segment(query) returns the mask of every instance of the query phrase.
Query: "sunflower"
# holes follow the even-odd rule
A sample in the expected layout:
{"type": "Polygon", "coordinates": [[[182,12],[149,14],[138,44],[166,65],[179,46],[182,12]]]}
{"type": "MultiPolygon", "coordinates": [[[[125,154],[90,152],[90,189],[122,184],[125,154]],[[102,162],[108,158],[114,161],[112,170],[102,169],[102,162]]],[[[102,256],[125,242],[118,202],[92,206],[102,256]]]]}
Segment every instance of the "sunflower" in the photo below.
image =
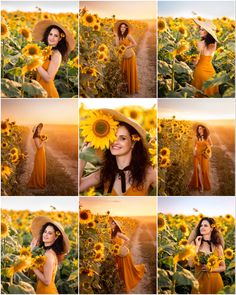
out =
{"type": "Polygon", "coordinates": [[[87,224],[91,221],[92,217],[91,211],[89,210],[80,210],[80,223],[83,224],[87,224]]]}
{"type": "Polygon", "coordinates": [[[87,223],[87,227],[89,228],[93,228],[92,229],[96,228],[96,223],[93,221],[89,221],[91,222],[87,223]]]}
{"type": "Polygon", "coordinates": [[[11,163],[15,164],[18,163],[19,157],[19,155],[17,154],[15,154],[11,156],[11,163]]]}
{"type": "Polygon", "coordinates": [[[162,214],[158,214],[158,231],[160,231],[160,232],[166,229],[167,225],[166,219],[164,215],[162,214]]]}
{"type": "Polygon", "coordinates": [[[99,23],[95,23],[93,27],[93,31],[100,31],[101,27],[99,23]]]}
{"type": "Polygon", "coordinates": [[[72,65],[73,67],[78,68],[79,66],[79,62],[78,64],[79,59],[77,55],[72,61],[73,62],[72,65]]]}
{"type": "Polygon", "coordinates": [[[178,27],[178,29],[179,33],[181,33],[185,38],[187,35],[187,28],[184,26],[182,25],[178,27]]]}
{"type": "Polygon", "coordinates": [[[1,238],[4,238],[8,236],[9,234],[9,228],[8,224],[4,221],[1,221],[1,238]]]}
{"type": "Polygon", "coordinates": [[[32,264],[33,267],[38,269],[43,267],[46,262],[46,256],[42,255],[38,256],[37,255],[34,259],[33,257],[32,264]]]}
{"type": "Polygon", "coordinates": [[[95,257],[94,255],[94,260],[95,262],[99,262],[103,260],[104,256],[105,255],[101,252],[96,252],[95,257]]]}
{"type": "Polygon", "coordinates": [[[8,132],[10,128],[10,123],[9,125],[8,120],[4,120],[6,121],[1,121],[1,132],[3,133],[8,132]]]}
{"type": "Polygon", "coordinates": [[[161,149],[160,152],[160,156],[163,157],[169,157],[170,155],[170,149],[166,147],[165,147],[161,149]]]}
{"type": "Polygon", "coordinates": [[[97,18],[93,15],[91,14],[85,13],[82,18],[82,21],[85,26],[93,27],[96,23],[97,18]]]}
{"type": "Polygon", "coordinates": [[[89,115],[85,120],[81,122],[80,127],[82,130],[81,134],[83,138],[84,137],[86,142],[91,142],[91,145],[96,148],[100,148],[103,150],[107,148],[109,148],[110,143],[114,142],[116,139],[116,133],[118,122],[113,120],[112,116],[104,114],[102,111],[91,111],[89,115]]]}
{"type": "Polygon", "coordinates": [[[29,44],[25,46],[22,50],[22,54],[26,56],[30,56],[33,57],[37,56],[41,54],[41,50],[39,46],[35,44],[29,44]]]}
{"type": "Polygon", "coordinates": [[[101,52],[106,52],[104,53],[108,54],[108,48],[105,44],[101,44],[100,46],[99,44],[98,51],[101,52]]]}
{"type": "Polygon", "coordinates": [[[87,74],[91,76],[96,77],[97,75],[97,70],[95,68],[91,67],[86,67],[85,70],[86,70],[86,74],[87,74]]]}
{"type": "Polygon", "coordinates": [[[167,26],[166,22],[163,18],[159,18],[158,21],[158,31],[161,33],[166,31],[167,30],[167,26]]]}
{"type": "Polygon", "coordinates": [[[174,132],[174,137],[176,140],[180,140],[182,136],[181,133],[176,132],[175,134],[174,132]]]}
{"type": "Polygon", "coordinates": [[[161,157],[160,164],[159,162],[160,168],[166,168],[170,166],[171,166],[171,162],[169,158],[170,157],[161,157]]]}
{"type": "Polygon", "coordinates": [[[181,246],[185,246],[189,243],[188,242],[186,238],[184,238],[180,240],[178,244],[181,246]]]}
{"type": "Polygon", "coordinates": [[[31,265],[31,258],[27,257],[20,257],[18,261],[13,265],[14,271],[14,273],[24,271],[30,267],[31,265]]]}
{"type": "Polygon", "coordinates": [[[158,133],[161,133],[162,132],[162,128],[160,124],[158,124],[158,133]]]}
{"type": "Polygon", "coordinates": [[[1,144],[2,149],[7,149],[9,145],[8,144],[7,142],[3,141],[1,144]]]}
{"type": "Polygon", "coordinates": [[[20,28],[19,32],[26,40],[31,42],[32,40],[32,36],[30,31],[26,28],[20,28]]]}
{"type": "Polygon", "coordinates": [[[104,250],[104,244],[100,242],[99,242],[95,244],[93,248],[96,252],[100,252],[98,251],[103,252],[104,250]]]}
{"type": "Polygon", "coordinates": [[[233,222],[234,222],[234,217],[232,215],[228,214],[225,215],[225,220],[230,223],[233,222]]]}
{"type": "Polygon", "coordinates": [[[44,48],[41,53],[44,60],[50,59],[49,58],[52,54],[53,53],[52,48],[52,46],[48,46],[44,48]]]}
{"type": "Polygon", "coordinates": [[[228,248],[224,250],[224,254],[226,259],[233,259],[234,255],[234,251],[232,249],[228,248]]]}
{"type": "Polygon", "coordinates": [[[14,147],[14,149],[13,147],[10,151],[10,153],[12,156],[19,153],[18,149],[14,147]]]}
{"type": "Polygon", "coordinates": [[[201,266],[201,263],[198,255],[195,255],[193,258],[193,264],[199,266],[201,266]]]}
{"type": "Polygon", "coordinates": [[[179,253],[176,254],[173,259],[173,263],[175,264],[179,262],[179,261],[183,261],[187,259],[191,256],[195,256],[195,246],[191,245],[188,245],[184,247],[183,246],[179,253]]]}
{"type": "Polygon", "coordinates": [[[182,223],[179,224],[179,228],[181,232],[185,235],[188,235],[189,233],[189,232],[188,228],[186,224],[182,222],[182,223]]]}
{"type": "Polygon", "coordinates": [[[150,109],[152,110],[145,111],[144,114],[144,120],[143,124],[146,131],[147,129],[148,131],[153,128],[156,128],[156,122],[157,124],[156,119],[157,115],[156,114],[156,110],[154,109],[150,109]]]}
{"type": "Polygon", "coordinates": [[[13,172],[12,168],[7,165],[2,165],[1,168],[1,177],[7,179],[12,173],[13,172]]]}
{"type": "Polygon", "coordinates": [[[9,31],[8,27],[5,23],[1,22],[1,39],[5,39],[5,38],[9,37],[9,31]]]}
{"type": "Polygon", "coordinates": [[[121,110],[121,111],[125,116],[130,118],[136,121],[140,124],[142,124],[144,116],[143,115],[144,111],[142,107],[140,106],[131,106],[127,107],[123,107],[121,110]]]}
{"type": "Polygon", "coordinates": [[[217,256],[213,254],[214,255],[212,255],[208,258],[206,266],[210,269],[211,272],[214,268],[220,267],[219,266],[219,265],[222,260],[223,259],[221,259],[217,256]]]}
{"type": "Polygon", "coordinates": [[[22,75],[25,75],[27,72],[34,71],[40,66],[44,63],[43,62],[41,58],[36,57],[31,61],[30,62],[30,63],[26,65],[22,68],[22,75]]]}
{"type": "Polygon", "coordinates": [[[84,196],[96,196],[96,192],[94,187],[91,187],[88,191],[84,193],[84,196]]]}
{"type": "Polygon", "coordinates": [[[98,52],[97,57],[98,62],[104,62],[106,60],[107,56],[105,53],[106,52],[98,52]]]}
{"type": "Polygon", "coordinates": [[[20,250],[20,256],[31,256],[32,254],[30,248],[31,247],[22,247],[20,250]]]}

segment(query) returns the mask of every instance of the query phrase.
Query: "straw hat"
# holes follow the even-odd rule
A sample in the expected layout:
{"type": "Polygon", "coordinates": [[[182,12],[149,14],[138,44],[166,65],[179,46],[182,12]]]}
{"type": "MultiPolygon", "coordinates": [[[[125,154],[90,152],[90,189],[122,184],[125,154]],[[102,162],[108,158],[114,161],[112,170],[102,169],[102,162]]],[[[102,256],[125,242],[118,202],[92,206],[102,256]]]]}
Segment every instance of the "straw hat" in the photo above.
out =
{"type": "Polygon", "coordinates": [[[34,218],[31,225],[31,232],[34,238],[38,239],[40,235],[40,232],[43,226],[47,223],[51,223],[55,225],[60,231],[62,235],[63,239],[63,253],[65,254],[69,252],[70,247],[70,243],[68,237],[63,228],[61,224],[45,216],[38,216],[34,218]]]}
{"type": "Polygon", "coordinates": [[[120,222],[112,217],[110,217],[109,220],[110,223],[115,222],[116,224],[119,228],[122,233],[122,227],[121,222],[120,222]]]}
{"type": "Polygon", "coordinates": [[[218,42],[219,42],[216,35],[216,26],[210,21],[200,21],[197,19],[193,19],[196,24],[197,24],[205,30],[218,42]]]}
{"type": "Polygon", "coordinates": [[[67,46],[68,46],[67,53],[68,55],[75,47],[75,40],[72,33],[67,29],[59,23],[52,20],[42,20],[37,23],[34,28],[32,33],[34,41],[42,41],[44,33],[49,26],[53,25],[57,26],[62,29],[64,33],[65,33],[67,46]]]}
{"type": "Polygon", "coordinates": [[[35,125],[32,130],[33,134],[34,135],[37,129],[41,124],[43,128],[43,123],[38,123],[40,124],[35,125]]]}
{"type": "Polygon", "coordinates": [[[124,20],[120,20],[116,22],[114,26],[114,31],[117,32],[120,25],[123,24],[124,24],[128,27],[129,33],[133,30],[133,27],[128,21],[124,20]]]}
{"type": "Polygon", "coordinates": [[[129,118],[128,118],[121,113],[117,111],[112,109],[108,109],[104,108],[105,109],[100,109],[104,114],[108,114],[112,116],[114,120],[127,123],[128,124],[134,128],[142,139],[143,144],[147,147],[146,132],[142,127],[142,126],[135,121],[129,118]]]}

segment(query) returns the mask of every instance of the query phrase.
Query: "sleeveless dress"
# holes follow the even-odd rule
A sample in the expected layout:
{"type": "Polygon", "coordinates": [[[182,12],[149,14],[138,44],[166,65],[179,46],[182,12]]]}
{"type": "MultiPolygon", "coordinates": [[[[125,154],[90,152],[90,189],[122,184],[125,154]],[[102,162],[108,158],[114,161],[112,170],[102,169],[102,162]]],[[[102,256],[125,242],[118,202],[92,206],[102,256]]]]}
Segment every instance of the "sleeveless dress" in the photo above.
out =
{"type": "Polygon", "coordinates": [[[37,149],[35,156],[33,172],[32,173],[30,179],[28,183],[28,187],[31,188],[45,188],[46,184],[46,162],[45,149],[43,145],[41,148],[37,149]]]}
{"type": "MultiPolygon", "coordinates": [[[[203,83],[208,80],[215,74],[215,70],[212,64],[212,56],[210,56],[200,55],[200,58],[197,64],[193,74],[193,78],[192,85],[198,89],[202,91],[203,83]]],[[[210,87],[204,90],[204,94],[208,96],[215,96],[213,95],[219,92],[219,90],[218,86],[213,87],[210,87]]],[[[201,96],[197,94],[197,97],[201,97],[201,96]]]]}
{"type": "MultiPolygon", "coordinates": [[[[199,283],[199,292],[198,292],[194,289],[193,288],[191,294],[217,294],[224,286],[222,278],[220,274],[221,273],[211,272],[202,272],[201,270],[201,266],[197,266],[196,264],[195,269],[195,276],[197,279],[199,283]]],[[[214,255],[219,256],[217,249],[216,248],[213,252],[214,255]]]]}
{"type": "MultiPolygon", "coordinates": [[[[140,190],[138,190],[138,188],[134,186],[131,186],[126,190],[127,191],[120,196],[148,196],[148,192],[144,187],[140,190]]],[[[119,195],[115,190],[113,186],[111,193],[108,195],[115,196],[119,196],[119,195]]],[[[104,193],[106,194],[108,193],[109,185],[105,185],[104,188],[104,193]]]]}
{"type": "MultiPolygon", "coordinates": [[[[47,98],[59,98],[59,95],[56,88],[54,84],[54,78],[52,79],[48,82],[45,81],[37,71],[36,78],[36,79],[47,92],[48,94],[47,98]]],[[[42,66],[46,71],[47,71],[51,60],[47,59],[42,66]]]]}
{"type": "MultiPolygon", "coordinates": [[[[134,288],[139,282],[142,278],[144,274],[145,270],[145,266],[144,264],[136,265],[133,264],[132,258],[130,253],[128,253],[128,255],[124,257],[122,257],[116,256],[116,262],[118,266],[118,270],[120,278],[124,283],[125,285],[126,292],[128,292],[134,288]]],[[[112,239],[112,243],[122,245],[123,243],[123,239],[122,239],[117,236],[116,237],[112,239]]]]}
{"type": "MultiPolygon", "coordinates": [[[[138,92],[138,78],[137,69],[136,58],[135,53],[132,57],[128,58],[123,58],[121,68],[124,75],[125,79],[128,84],[128,94],[133,94],[138,92]]],[[[129,38],[124,38],[126,39],[120,40],[119,44],[122,45],[128,46],[132,44],[131,43],[128,39],[129,38]]]]}
{"type": "Polygon", "coordinates": [[[196,156],[194,156],[194,168],[192,178],[190,182],[189,187],[192,188],[197,189],[201,187],[200,178],[199,179],[198,168],[199,163],[200,165],[204,190],[210,190],[211,188],[209,177],[209,159],[205,158],[202,154],[202,152],[206,147],[208,144],[207,140],[202,140],[204,141],[197,140],[196,145],[196,156]]]}
{"type": "MultiPolygon", "coordinates": [[[[42,281],[38,279],[36,289],[36,294],[59,294],[55,284],[55,278],[57,270],[57,265],[55,262],[54,267],[51,281],[49,285],[45,285],[42,281]]],[[[55,259],[57,259],[55,254],[55,259]]]]}

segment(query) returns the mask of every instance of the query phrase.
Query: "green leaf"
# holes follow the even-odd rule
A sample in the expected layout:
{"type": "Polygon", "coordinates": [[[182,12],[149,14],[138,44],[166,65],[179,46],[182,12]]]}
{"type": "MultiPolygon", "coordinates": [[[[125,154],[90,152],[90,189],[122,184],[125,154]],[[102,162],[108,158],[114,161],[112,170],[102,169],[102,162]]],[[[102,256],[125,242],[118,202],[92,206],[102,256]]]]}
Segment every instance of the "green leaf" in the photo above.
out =
{"type": "Polygon", "coordinates": [[[96,164],[100,162],[96,154],[96,150],[92,147],[88,147],[90,148],[85,148],[87,149],[79,153],[79,157],[80,159],[93,164],[96,164]]]}
{"type": "Polygon", "coordinates": [[[22,68],[18,67],[14,67],[14,68],[9,69],[11,70],[6,71],[6,73],[16,76],[20,77],[22,73],[22,68]]]}
{"type": "Polygon", "coordinates": [[[171,69],[169,65],[165,61],[159,60],[158,63],[158,74],[165,76],[170,75],[171,75],[171,69]]]}
{"type": "Polygon", "coordinates": [[[26,82],[22,84],[22,89],[24,92],[25,97],[33,98],[37,97],[38,98],[46,98],[47,96],[47,92],[40,84],[40,83],[35,80],[32,80],[32,82],[26,82]]]}
{"type": "Polygon", "coordinates": [[[78,276],[78,270],[75,270],[75,271],[71,273],[67,281],[77,280],[78,276]]]}
{"type": "Polygon", "coordinates": [[[174,69],[175,73],[180,74],[185,74],[192,75],[192,71],[190,67],[184,62],[180,61],[182,62],[175,63],[173,67],[174,67],[174,69]]]}
{"type": "Polygon", "coordinates": [[[21,84],[19,83],[18,82],[3,78],[1,82],[1,91],[2,89],[1,97],[16,98],[20,98],[21,96],[21,92],[19,88],[21,87],[21,84]]]}
{"type": "Polygon", "coordinates": [[[20,282],[18,285],[14,284],[10,286],[9,286],[8,290],[10,294],[36,294],[34,288],[29,284],[25,282],[20,282]]]}
{"type": "Polygon", "coordinates": [[[220,72],[216,74],[210,79],[205,82],[204,81],[203,88],[204,89],[208,89],[206,88],[217,86],[225,83],[229,81],[230,79],[229,74],[224,71],[220,72]]]}
{"type": "Polygon", "coordinates": [[[163,269],[158,269],[158,287],[160,288],[171,289],[172,287],[172,282],[169,277],[167,272],[163,269]]]}
{"type": "Polygon", "coordinates": [[[196,288],[198,287],[198,282],[197,280],[191,272],[185,269],[181,270],[183,271],[178,271],[174,273],[173,278],[174,279],[176,280],[176,285],[185,286],[190,286],[196,288]]]}
{"type": "Polygon", "coordinates": [[[223,97],[234,98],[235,96],[235,88],[234,87],[230,87],[224,92],[223,97]]]}

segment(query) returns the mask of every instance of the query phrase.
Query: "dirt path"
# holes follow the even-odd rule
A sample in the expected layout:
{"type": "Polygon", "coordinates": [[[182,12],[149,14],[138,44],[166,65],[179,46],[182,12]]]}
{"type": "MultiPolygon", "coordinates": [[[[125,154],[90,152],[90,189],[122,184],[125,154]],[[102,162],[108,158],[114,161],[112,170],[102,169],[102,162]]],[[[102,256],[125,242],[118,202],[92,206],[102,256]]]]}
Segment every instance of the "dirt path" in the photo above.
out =
{"type": "Polygon", "coordinates": [[[142,40],[138,50],[137,57],[138,76],[139,80],[139,93],[133,95],[128,97],[141,98],[149,98],[156,97],[156,91],[155,87],[156,81],[155,76],[156,78],[156,66],[155,55],[154,53],[154,58],[151,50],[153,46],[152,42],[153,38],[155,41],[155,34],[151,29],[151,24],[149,24],[149,27],[142,40]]]}

